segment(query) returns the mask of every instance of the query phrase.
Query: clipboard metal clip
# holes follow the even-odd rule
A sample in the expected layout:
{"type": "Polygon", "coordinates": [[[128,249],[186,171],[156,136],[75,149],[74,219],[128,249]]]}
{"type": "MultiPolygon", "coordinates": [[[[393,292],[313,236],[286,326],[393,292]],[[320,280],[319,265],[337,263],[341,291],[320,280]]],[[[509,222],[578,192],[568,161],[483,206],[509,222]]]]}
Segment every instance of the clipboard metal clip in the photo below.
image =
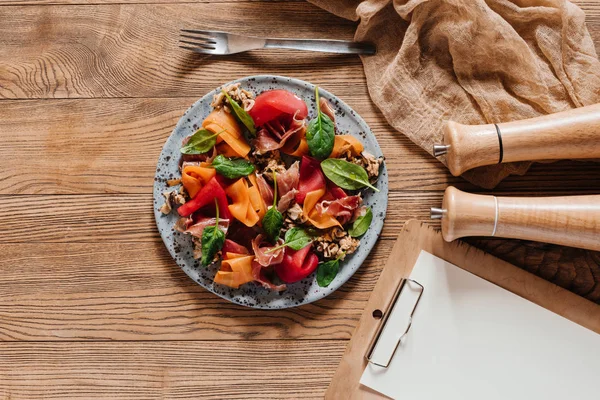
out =
{"type": "Polygon", "coordinates": [[[367,352],[366,357],[367,361],[372,364],[387,369],[397,349],[402,340],[408,333],[412,325],[413,316],[424,291],[424,286],[415,280],[409,278],[405,278],[401,285],[397,289],[392,301],[390,303],[384,313],[384,317],[378,329],[374,339],[367,352]],[[378,342],[392,312],[394,306],[407,282],[412,282],[420,288],[419,294],[409,316],[407,327],[397,340],[392,353],[386,363],[379,363],[372,360],[373,354],[378,342]]]}

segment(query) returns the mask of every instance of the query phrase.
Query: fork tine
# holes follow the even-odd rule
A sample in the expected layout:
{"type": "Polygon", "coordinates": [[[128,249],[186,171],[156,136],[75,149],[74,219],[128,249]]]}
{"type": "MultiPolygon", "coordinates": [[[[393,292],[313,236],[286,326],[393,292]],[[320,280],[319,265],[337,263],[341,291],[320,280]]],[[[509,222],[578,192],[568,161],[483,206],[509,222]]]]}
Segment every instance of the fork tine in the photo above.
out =
{"type": "Polygon", "coordinates": [[[202,54],[213,54],[213,51],[211,50],[207,50],[200,48],[191,47],[185,46],[181,46],[181,45],[178,47],[188,50],[190,50],[197,53],[202,54]]]}
{"type": "Polygon", "coordinates": [[[179,40],[179,42],[195,46],[201,48],[209,50],[216,50],[216,47],[212,44],[203,43],[187,41],[185,40],[179,40]]]}
{"type": "Polygon", "coordinates": [[[188,35],[181,34],[180,37],[182,37],[196,40],[201,41],[207,42],[208,43],[215,44],[217,43],[215,39],[213,38],[205,38],[196,36],[188,35]]]}

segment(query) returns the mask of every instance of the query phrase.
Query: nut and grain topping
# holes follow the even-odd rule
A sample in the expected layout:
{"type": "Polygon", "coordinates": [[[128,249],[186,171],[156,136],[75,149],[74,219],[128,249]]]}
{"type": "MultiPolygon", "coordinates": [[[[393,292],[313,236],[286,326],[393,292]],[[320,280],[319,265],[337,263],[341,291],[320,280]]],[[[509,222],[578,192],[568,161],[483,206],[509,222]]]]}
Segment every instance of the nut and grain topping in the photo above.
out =
{"type": "Polygon", "coordinates": [[[306,222],[307,218],[303,213],[302,207],[299,204],[295,203],[294,205],[290,207],[287,211],[287,218],[289,218],[292,222],[302,224],[306,222]]]}
{"type": "Polygon", "coordinates": [[[337,256],[339,252],[339,245],[335,243],[330,243],[321,247],[323,247],[323,257],[329,259],[337,258],[337,256]]]}
{"type": "Polygon", "coordinates": [[[270,151],[263,154],[257,149],[254,149],[251,154],[251,159],[250,161],[254,163],[258,171],[263,171],[271,162],[280,163],[278,162],[284,163],[281,160],[281,156],[279,150],[270,151]]]}
{"type": "Polygon", "coordinates": [[[376,157],[369,152],[363,151],[360,156],[356,157],[352,157],[349,153],[345,154],[348,161],[361,166],[365,169],[368,175],[370,181],[375,181],[378,177],[380,168],[384,160],[384,157],[376,157]]]}
{"type": "Polygon", "coordinates": [[[360,243],[360,240],[350,237],[346,231],[338,227],[335,227],[326,231],[320,236],[315,239],[315,248],[317,252],[321,254],[324,259],[332,259],[339,258],[343,260],[347,254],[351,254],[356,251],[360,243]]]}
{"type": "MultiPolygon", "coordinates": [[[[249,111],[254,104],[254,94],[240,87],[241,84],[239,82],[227,86],[224,89],[230,97],[243,107],[245,111],[249,111]]],[[[223,108],[226,112],[231,113],[231,110],[228,104],[228,100],[221,90],[218,93],[214,95],[211,107],[218,109],[223,108]]]]}
{"type": "Polygon", "coordinates": [[[198,260],[202,257],[201,242],[201,238],[198,238],[194,236],[192,236],[193,250],[193,255],[194,259],[198,260]]]}
{"type": "Polygon", "coordinates": [[[176,190],[171,191],[163,192],[163,196],[165,197],[165,202],[160,209],[161,213],[165,214],[169,214],[172,210],[174,208],[178,205],[183,205],[186,201],[185,197],[176,190]]]}
{"type": "Polygon", "coordinates": [[[360,244],[360,240],[351,237],[347,235],[344,237],[339,241],[340,251],[346,254],[350,254],[355,252],[360,244]]]}
{"type": "Polygon", "coordinates": [[[284,174],[287,170],[285,163],[280,159],[273,158],[269,158],[267,164],[263,169],[262,173],[269,178],[273,176],[273,173],[277,173],[278,176],[284,174]]]}

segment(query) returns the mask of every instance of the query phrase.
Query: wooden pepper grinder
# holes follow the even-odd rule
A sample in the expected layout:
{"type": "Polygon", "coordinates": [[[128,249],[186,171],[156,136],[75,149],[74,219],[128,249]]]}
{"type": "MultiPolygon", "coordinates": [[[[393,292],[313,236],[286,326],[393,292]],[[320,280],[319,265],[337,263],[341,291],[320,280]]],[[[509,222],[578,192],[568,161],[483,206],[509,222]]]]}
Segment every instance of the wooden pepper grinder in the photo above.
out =
{"type": "Polygon", "coordinates": [[[485,236],[531,240],[600,251],[600,195],[567,196],[557,197],[500,197],[467,193],[449,186],[444,193],[442,208],[431,208],[431,219],[441,219],[443,237],[447,241],[469,236],[485,236]]]}
{"type": "Polygon", "coordinates": [[[481,166],[507,162],[570,159],[581,159],[600,158],[600,103],[583,107],[535,118],[498,124],[476,125],[465,125],[452,121],[447,121],[444,128],[444,144],[434,145],[434,155],[438,157],[445,154],[448,167],[451,173],[457,176],[470,169],[481,166]]]}

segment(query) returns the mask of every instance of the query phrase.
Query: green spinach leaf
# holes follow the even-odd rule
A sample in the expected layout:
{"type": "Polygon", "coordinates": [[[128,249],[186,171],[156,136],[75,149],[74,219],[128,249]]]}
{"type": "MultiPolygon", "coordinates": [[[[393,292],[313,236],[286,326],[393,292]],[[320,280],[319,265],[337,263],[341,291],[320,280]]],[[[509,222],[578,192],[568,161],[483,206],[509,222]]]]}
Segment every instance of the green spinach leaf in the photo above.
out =
{"type": "Polygon", "coordinates": [[[254,138],[256,134],[256,129],[252,118],[244,108],[239,105],[236,101],[231,98],[229,94],[222,90],[228,101],[235,115],[238,119],[248,130],[254,138]]]}
{"type": "Polygon", "coordinates": [[[348,230],[348,234],[352,237],[358,237],[363,235],[368,229],[371,223],[373,218],[373,214],[371,208],[367,208],[365,215],[359,216],[354,222],[352,227],[348,230]]]}
{"type": "Polygon", "coordinates": [[[227,178],[232,179],[236,179],[241,177],[250,175],[255,169],[254,165],[248,161],[243,159],[231,159],[227,158],[222,155],[219,155],[213,160],[212,165],[218,173],[227,178]]]}
{"type": "Polygon", "coordinates": [[[337,275],[339,270],[339,258],[337,259],[328,261],[319,265],[317,272],[317,282],[320,287],[327,287],[334,279],[337,275]]]}
{"type": "Polygon", "coordinates": [[[282,226],[283,228],[283,223],[284,219],[282,213],[278,211],[276,207],[277,199],[277,181],[276,174],[274,171],[273,175],[274,185],[274,199],[272,207],[266,212],[263,218],[262,222],[263,228],[268,238],[274,243],[279,237],[282,226]]]}
{"type": "Polygon", "coordinates": [[[269,253],[277,250],[286,246],[287,246],[294,250],[300,250],[310,244],[314,239],[303,229],[299,227],[294,227],[286,232],[284,240],[284,244],[277,246],[266,251],[265,253],[269,253]]]}
{"type": "Polygon", "coordinates": [[[282,215],[274,205],[266,212],[263,218],[262,225],[263,223],[263,228],[267,236],[271,241],[271,242],[275,242],[279,237],[280,232],[283,225],[284,220],[282,215]]]}
{"type": "Polygon", "coordinates": [[[213,261],[215,256],[223,247],[225,240],[225,234],[219,227],[219,213],[217,201],[215,198],[216,214],[216,222],[214,226],[208,226],[204,228],[201,238],[201,247],[202,253],[201,262],[203,266],[209,266],[213,261]]]}
{"type": "Polygon", "coordinates": [[[341,159],[327,159],[321,162],[321,167],[324,174],[334,183],[344,189],[355,190],[368,187],[378,192],[379,190],[370,183],[368,179],[368,175],[364,168],[360,166],[341,159]]]}
{"type": "Polygon", "coordinates": [[[205,129],[199,129],[192,135],[186,145],[183,146],[180,150],[182,154],[192,155],[205,153],[211,150],[215,146],[216,142],[217,136],[224,131],[214,133],[205,129]]]}
{"type": "Polygon", "coordinates": [[[329,157],[334,147],[335,135],[335,131],[334,122],[325,114],[321,112],[319,102],[319,96],[318,87],[315,87],[315,92],[317,112],[317,116],[309,122],[306,134],[306,138],[311,155],[318,159],[323,160],[329,157]]]}
{"type": "Polygon", "coordinates": [[[303,229],[298,227],[294,227],[287,231],[285,235],[285,245],[286,245],[294,250],[300,250],[305,247],[312,242],[313,238],[303,229]]]}

